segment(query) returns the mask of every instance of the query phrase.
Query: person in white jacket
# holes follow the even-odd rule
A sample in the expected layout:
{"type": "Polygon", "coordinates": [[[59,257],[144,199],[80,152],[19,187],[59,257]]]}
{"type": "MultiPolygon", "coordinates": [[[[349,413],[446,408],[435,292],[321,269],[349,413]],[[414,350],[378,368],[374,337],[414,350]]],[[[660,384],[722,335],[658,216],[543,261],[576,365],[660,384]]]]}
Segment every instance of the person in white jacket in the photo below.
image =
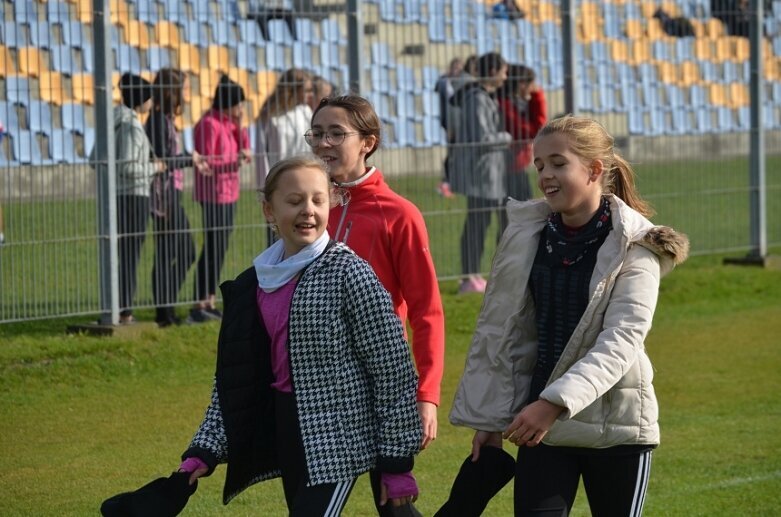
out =
{"type": "Polygon", "coordinates": [[[539,173],[538,184],[546,199],[508,203],[509,225],[497,250],[483,305],[450,416],[451,423],[476,429],[471,460],[479,462],[482,447],[502,447],[502,437],[518,446],[514,499],[516,516],[569,514],[582,477],[592,515],[641,515],[650,470],[651,452],[659,443],[658,408],[652,384],[653,369],[643,344],[652,322],[661,277],[688,256],[688,239],[670,228],[655,226],[646,218],[653,212],[635,189],[632,167],[614,150],[614,140],[601,125],[591,119],[567,116],[549,122],[534,140],[534,163],[539,173]]]}
{"type": "MultiPolygon", "coordinates": [[[[256,188],[263,188],[266,176],[273,165],[282,160],[311,151],[304,137],[304,133],[309,129],[313,112],[309,102],[313,94],[312,75],[303,69],[291,68],[281,74],[274,90],[264,102],[256,123],[255,159],[256,177],[256,188]]],[[[277,239],[269,228],[267,232],[267,241],[269,245],[277,239]]]]}

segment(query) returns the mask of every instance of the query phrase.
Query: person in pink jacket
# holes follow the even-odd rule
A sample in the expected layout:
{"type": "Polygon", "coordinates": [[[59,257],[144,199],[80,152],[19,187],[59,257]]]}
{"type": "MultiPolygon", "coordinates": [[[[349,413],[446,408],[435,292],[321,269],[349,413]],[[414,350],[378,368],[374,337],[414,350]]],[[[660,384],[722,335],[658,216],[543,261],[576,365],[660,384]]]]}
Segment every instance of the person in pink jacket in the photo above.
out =
{"type": "Polygon", "coordinates": [[[212,107],[194,127],[195,150],[206,159],[209,167],[207,171],[196,171],[194,198],[201,206],[204,236],[203,245],[198,261],[195,289],[195,298],[199,300],[190,312],[188,322],[197,323],[221,318],[221,313],[216,307],[215,300],[218,283],[233,226],[234,213],[240,187],[239,170],[242,165],[250,162],[251,154],[247,130],[241,126],[244,109],[245,95],[242,86],[222,75],[216,89],[212,107]]]}

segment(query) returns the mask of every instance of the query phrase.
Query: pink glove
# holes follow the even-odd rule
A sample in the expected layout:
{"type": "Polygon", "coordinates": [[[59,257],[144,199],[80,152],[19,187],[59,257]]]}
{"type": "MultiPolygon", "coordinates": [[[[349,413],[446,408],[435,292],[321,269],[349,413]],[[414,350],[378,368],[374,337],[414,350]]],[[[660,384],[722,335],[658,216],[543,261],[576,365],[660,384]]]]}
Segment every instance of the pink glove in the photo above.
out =
{"type": "Polygon", "coordinates": [[[404,473],[381,473],[381,481],[387,488],[387,497],[390,499],[400,498],[410,496],[415,496],[419,493],[415,477],[411,471],[404,473]]]}
{"type": "Polygon", "coordinates": [[[200,468],[208,468],[207,464],[206,464],[200,459],[196,457],[191,457],[184,460],[181,464],[179,468],[180,471],[191,473],[200,468]]]}

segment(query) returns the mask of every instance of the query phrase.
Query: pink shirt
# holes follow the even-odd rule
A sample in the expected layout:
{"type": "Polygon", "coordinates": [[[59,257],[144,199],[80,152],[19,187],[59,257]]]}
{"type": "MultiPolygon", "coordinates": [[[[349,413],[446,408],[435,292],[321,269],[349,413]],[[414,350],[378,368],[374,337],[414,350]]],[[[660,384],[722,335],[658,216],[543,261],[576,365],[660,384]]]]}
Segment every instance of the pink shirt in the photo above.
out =
{"type": "Polygon", "coordinates": [[[271,365],[275,380],[272,384],[272,388],[284,393],[292,393],[293,389],[290,369],[287,343],[288,336],[289,313],[294,291],[298,280],[294,279],[273,292],[265,292],[258,286],[257,293],[257,303],[259,314],[271,339],[271,365]]]}
{"type": "Polygon", "coordinates": [[[194,146],[196,151],[204,156],[213,173],[207,177],[196,170],[194,198],[196,201],[223,204],[235,203],[239,196],[239,186],[240,150],[250,148],[247,130],[238,126],[228,115],[213,109],[206,113],[194,128],[194,146]]]}

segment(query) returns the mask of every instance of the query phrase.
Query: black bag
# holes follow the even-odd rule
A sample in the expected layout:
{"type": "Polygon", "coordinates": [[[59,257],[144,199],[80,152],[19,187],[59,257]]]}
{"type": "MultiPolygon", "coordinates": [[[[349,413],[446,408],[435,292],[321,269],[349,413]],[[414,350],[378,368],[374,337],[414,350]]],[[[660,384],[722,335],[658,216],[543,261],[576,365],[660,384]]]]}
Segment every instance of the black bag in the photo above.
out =
{"type": "Polygon", "coordinates": [[[134,491],[121,493],[105,500],[102,504],[100,510],[103,517],[172,517],[178,515],[185,507],[190,497],[197,488],[197,481],[190,486],[189,482],[190,472],[175,472],[167,478],[158,478],[134,491]]]}

